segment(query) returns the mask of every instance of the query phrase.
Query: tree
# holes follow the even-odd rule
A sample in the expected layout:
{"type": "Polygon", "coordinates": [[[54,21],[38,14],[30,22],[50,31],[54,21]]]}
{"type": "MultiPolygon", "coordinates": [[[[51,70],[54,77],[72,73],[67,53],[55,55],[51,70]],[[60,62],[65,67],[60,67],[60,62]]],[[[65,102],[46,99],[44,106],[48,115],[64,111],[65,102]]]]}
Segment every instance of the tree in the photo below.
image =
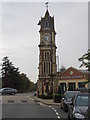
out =
{"type": "MultiPolygon", "coordinates": [[[[83,66],[88,69],[89,73],[90,71],[90,49],[88,49],[87,53],[83,55],[81,55],[83,56],[79,58],[79,61],[82,62],[80,66],[80,67],[84,67],[83,66]]],[[[90,79],[88,77],[88,82],[90,82],[90,79]]],[[[87,82],[86,81],[86,83],[87,83],[87,82]]]]}
{"type": "Polygon", "coordinates": [[[30,91],[36,91],[37,83],[34,83],[30,81],[30,91]]]}
{"type": "Polygon", "coordinates": [[[83,56],[79,58],[79,61],[83,63],[79,66],[82,67],[83,67],[83,66],[88,69],[89,72],[90,70],[90,49],[88,49],[87,53],[83,55],[81,55],[83,56]]]}
{"type": "Polygon", "coordinates": [[[2,78],[2,87],[12,87],[16,88],[17,87],[16,83],[17,84],[19,77],[19,73],[18,68],[15,68],[11,61],[10,61],[8,57],[5,57],[1,60],[4,62],[0,65],[2,66],[1,70],[2,78]]]}
{"type": "Polygon", "coordinates": [[[8,58],[9,57],[4,57],[2,60],[3,62],[1,66],[2,66],[2,72],[1,70],[2,76],[3,77],[4,77],[8,75],[9,75],[9,74],[14,72],[15,73],[19,73],[18,70],[18,68],[15,68],[12,63],[8,58]]]}
{"type": "Polygon", "coordinates": [[[26,92],[30,91],[30,83],[31,83],[27,76],[25,75],[27,74],[22,73],[20,74],[21,82],[20,84],[22,88],[21,91],[22,92],[26,92]]]}
{"type": "Polygon", "coordinates": [[[27,76],[25,75],[27,74],[21,73],[19,72],[19,68],[14,67],[13,63],[10,61],[8,57],[5,57],[1,60],[3,61],[1,65],[2,66],[1,70],[2,78],[2,87],[12,87],[17,89],[19,93],[20,92],[25,92],[34,91],[36,89],[36,85],[32,82],[31,82],[27,76]]]}
{"type": "Polygon", "coordinates": [[[66,68],[63,64],[60,69],[60,72],[64,72],[66,69],[66,68]]]}

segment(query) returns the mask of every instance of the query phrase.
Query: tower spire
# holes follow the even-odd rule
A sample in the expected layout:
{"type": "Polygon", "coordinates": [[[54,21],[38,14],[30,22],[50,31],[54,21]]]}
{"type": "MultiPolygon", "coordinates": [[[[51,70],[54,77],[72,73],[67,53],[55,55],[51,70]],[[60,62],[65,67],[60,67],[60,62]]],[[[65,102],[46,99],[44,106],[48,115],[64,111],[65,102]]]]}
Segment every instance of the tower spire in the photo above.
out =
{"type": "Polygon", "coordinates": [[[48,10],[48,6],[49,2],[47,2],[45,3],[46,7],[46,12],[48,10]]]}

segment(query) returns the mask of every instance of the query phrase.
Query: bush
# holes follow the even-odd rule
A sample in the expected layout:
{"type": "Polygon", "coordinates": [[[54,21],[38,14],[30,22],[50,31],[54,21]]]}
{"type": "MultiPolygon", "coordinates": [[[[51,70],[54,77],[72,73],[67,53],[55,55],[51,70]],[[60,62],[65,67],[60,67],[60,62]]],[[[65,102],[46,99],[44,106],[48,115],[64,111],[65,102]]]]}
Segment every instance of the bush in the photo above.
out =
{"type": "Polygon", "coordinates": [[[39,98],[46,99],[53,99],[53,95],[38,95],[39,98]]]}
{"type": "Polygon", "coordinates": [[[42,98],[42,95],[38,95],[38,98],[42,98]]]}
{"type": "Polygon", "coordinates": [[[64,96],[61,94],[57,94],[53,96],[53,101],[57,103],[60,103],[61,102],[61,98],[64,96]]]}
{"type": "Polygon", "coordinates": [[[53,99],[53,95],[42,95],[42,99],[53,99]]]}

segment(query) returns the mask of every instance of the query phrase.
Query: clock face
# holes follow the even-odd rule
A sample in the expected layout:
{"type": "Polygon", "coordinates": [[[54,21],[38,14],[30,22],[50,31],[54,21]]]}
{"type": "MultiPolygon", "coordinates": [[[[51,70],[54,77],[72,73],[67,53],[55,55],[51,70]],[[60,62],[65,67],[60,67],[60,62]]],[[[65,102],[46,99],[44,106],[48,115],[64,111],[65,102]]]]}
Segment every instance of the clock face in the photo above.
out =
{"type": "Polygon", "coordinates": [[[44,38],[44,40],[48,41],[49,40],[49,36],[47,35],[45,35],[44,38]]]}
{"type": "Polygon", "coordinates": [[[44,41],[49,41],[50,37],[50,34],[48,33],[44,34],[43,37],[44,41]]]}

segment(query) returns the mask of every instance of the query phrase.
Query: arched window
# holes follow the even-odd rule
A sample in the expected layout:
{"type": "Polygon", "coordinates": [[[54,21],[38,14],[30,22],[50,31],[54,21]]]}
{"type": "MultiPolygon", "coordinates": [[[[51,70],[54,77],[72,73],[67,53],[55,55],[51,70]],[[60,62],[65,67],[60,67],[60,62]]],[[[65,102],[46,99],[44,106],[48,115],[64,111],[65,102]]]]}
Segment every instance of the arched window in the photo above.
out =
{"type": "Polygon", "coordinates": [[[50,62],[44,62],[44,73],[50,73],[51,67],[50,69],[51,65],[50,62]]]}
{"type": "Polygon", "coordinates": [[[47,58],[47,52],[45,52],[45,61],[47,58]]]}
{"type": "Polygon", "coordinates": [[[49,74],[50,72],[50,61],[49,63],[49,74]]]}
{"type": "Polygon", "coordinates": [[[50,60],[50,53],[45,51],[44,58],[46,60],[50,60]]]}
{"type": "Polygon", "coordinates": [[[46,62],[46,73],[48,73],[48,62],[46,62]]]}
{"type": "Polygon", "coordinates": [[[44,74],[46,70],[45,69],[46,68],[45,65],[45,61],[44,63],[44,74]]]}
{"type": "Polygon", "coordinates": [[[50,58],[49,52],[47,52],[47,60],[51,59],[50,58]]]}

